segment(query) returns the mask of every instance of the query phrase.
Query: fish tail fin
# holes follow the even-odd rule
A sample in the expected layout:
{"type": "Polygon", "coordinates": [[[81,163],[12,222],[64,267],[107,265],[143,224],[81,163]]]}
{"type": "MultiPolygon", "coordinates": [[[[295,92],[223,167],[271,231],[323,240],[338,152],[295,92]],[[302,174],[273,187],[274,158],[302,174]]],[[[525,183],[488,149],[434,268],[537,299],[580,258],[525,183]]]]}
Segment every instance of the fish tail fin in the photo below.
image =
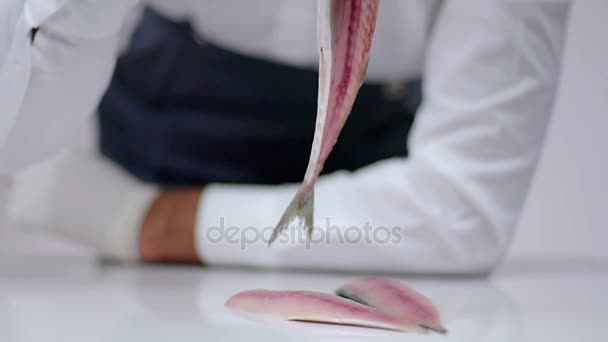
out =
{"type": "Polygon", "coordinates": [[[313,230],[314,202],[314,186],[311,187],[304,187],[300,188],[286,209],[278,223],[273,231],[268,244],[270,246],[287,227],[293,222],[297,222],[301,223],[307,232],[307,235],[310,240],[313,230]]]}

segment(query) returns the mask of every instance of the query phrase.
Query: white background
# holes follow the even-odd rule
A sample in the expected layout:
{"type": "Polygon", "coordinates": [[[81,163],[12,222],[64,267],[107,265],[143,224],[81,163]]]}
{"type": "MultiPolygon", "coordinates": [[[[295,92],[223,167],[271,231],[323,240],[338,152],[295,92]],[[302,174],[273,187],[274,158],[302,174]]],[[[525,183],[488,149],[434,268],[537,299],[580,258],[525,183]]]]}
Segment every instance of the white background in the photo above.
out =
{"type": "Polygon", "coordinates": [[[604,0],[576,2],[571,16],[564,68],[553,119],[548,134],[543,155],[509,256],[513,258],[579,258],[608,260],[608,22],[605,17],[608,12],[608,2],[604,0]]]}

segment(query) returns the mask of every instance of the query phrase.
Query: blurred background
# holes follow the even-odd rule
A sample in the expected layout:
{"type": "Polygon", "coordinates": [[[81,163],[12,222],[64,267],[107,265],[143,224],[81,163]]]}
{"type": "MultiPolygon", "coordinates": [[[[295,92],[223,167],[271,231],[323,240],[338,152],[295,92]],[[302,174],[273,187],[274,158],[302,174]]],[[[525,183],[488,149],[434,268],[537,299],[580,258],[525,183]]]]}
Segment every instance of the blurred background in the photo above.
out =
{"type": "MultiPolygon", "coordinates": [[[[605,5],[599,1],[576,3],[571,16],[561,81],[554,113],[545,144],[544,151],[511,248],[506,259],[516,263],[538,260],[582,260],[598,262],[608,262],[608,225],[606,215],[608,208],[608,136],[605,132],[608,122],[608,47],[604,36],[608,29],[603,18],[605,14],[605,5]]],[[[88,253],[87,251],[53,237],[30,232],[5,229],[0,232],[0,255],[14,256],[45,251],[63,253],[88,253]]]]}

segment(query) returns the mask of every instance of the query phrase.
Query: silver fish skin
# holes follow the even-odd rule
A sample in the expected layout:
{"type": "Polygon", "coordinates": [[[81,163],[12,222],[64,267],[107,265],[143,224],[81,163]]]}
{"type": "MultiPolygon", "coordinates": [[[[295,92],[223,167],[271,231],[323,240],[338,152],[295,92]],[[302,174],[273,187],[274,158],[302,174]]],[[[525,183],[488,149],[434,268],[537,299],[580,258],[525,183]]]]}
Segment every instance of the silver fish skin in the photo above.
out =
{"type": "Polygon", "coordinates": [[[315,132],[308,166],[301,186],[280,219],[269,240],[269,246],[291,223],[298,223],[306,229],[309,239],[312,234],[314,223],[314,185],[350,113],[359,89],[365,76],[378,12],[379,0],[317,0],[317,38],[319,53],[319,70],[318,105],[315,132]]]}

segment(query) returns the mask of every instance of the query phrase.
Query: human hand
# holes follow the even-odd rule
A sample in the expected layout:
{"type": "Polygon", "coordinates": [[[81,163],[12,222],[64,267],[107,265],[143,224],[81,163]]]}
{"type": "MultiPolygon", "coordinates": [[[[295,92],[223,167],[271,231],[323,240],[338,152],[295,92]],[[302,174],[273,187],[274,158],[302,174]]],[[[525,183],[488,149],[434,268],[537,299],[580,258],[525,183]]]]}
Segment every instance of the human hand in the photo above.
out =
{"type": "Polygon", "coordinates": [[[140,259],[149,262],[166,262],[195,264],[202,262],[197,255],[195,244],[196,215],[198,207],[198,203],[202,193],[202,188],[186,188],[188,189],[167,190],[161,191],[149,208],[141,228],[138,240],[140,259]]]}

